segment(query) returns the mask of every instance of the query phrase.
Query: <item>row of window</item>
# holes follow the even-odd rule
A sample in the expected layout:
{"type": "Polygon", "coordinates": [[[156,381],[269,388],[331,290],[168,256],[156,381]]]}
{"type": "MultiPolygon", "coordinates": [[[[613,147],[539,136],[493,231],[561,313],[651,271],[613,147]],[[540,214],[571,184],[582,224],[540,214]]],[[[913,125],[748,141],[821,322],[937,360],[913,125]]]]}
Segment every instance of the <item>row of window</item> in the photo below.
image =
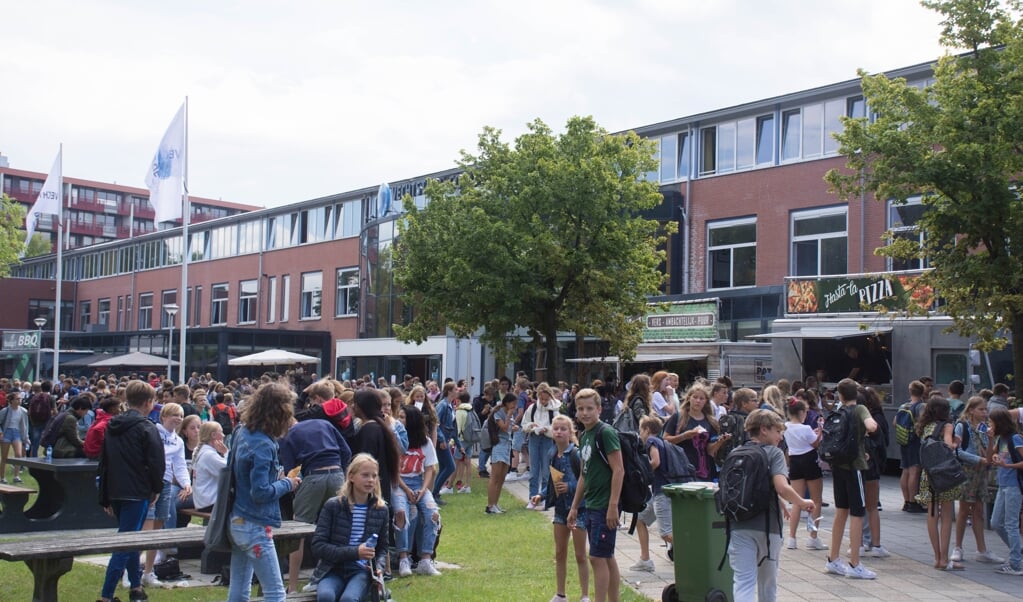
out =
{"type": "Polygon", "coordinates": [[[648,179],[666,182],[686,179],[695,175],[707,176],[751,169],[756,167],[788,162],[813,159],[838,153],[838,144],[833,135],[842,130],[841,116],[858,118],[867,116],[867,108],[863,97],[858,95],[809,104],[801,107],[717,123],[694,130],[662,136],[656,140],[658,144],[659,171],[647,175],[648,179]],[[698,152],[695,165],[691,163],[691,149],[697,136],[698,152]]]}
{"type": "MultiPolygon", "coordinates": [[[[178,304],[178,289],[162,290],[160,307],[155,306],[155,292],[145,292],[138,295],[138,310],[135,324],[138,330],[150,330],[155,327],[154,312],[159,311],[159,329],[167,328],[180,323],[163,308],[178,304]]],[[[338,268],[336,272],[336,289],[334,313],[335,318],[358,316],[360,281],[358,268],[338,268]]],[[[277,276],[269,276],[266,291],[266,323],[286,322],[290,319],[291,275],[281,275],[279,289],[277,276]]],[[[323,272],[305,272],[300,275],[300,296],[299,319],[310,320],[322,318],[323,272]]],[[[238,281],[236,324],[249,325],[257,323],[260,298],[259,284],[257,278],[238,281]]],[[[228,325],[228,305],[230,301],[230,283],[219,283],[211,286],[209,313],[209,326],[228,325]]],[[[188,324],[199,327],[202,304],[202,287],[188,288],[189,301],[188,324]]],[[[116,330],[122,330],[131,328],[131,295],[117,297],[116,330]]],[[[111,298],[97,299],[96,324],[112,327],[111,298]]],[[[92,322],[92,300],[79,301],[79,328],[84,331],[92,322]]]]}
{"type": "MultiPolygon", "coordinates": [[[[842,206],[792,212],[790,227],[790,275],[810,277],[848,273],[848,241],[847,208],[842,206]]],[[[756,286],[757,222],[754,216],[711,222],[707,224],[707,289],[720,289],[756,286]]],[[[925,209],[918,196],[901,205],[890,202],[888,208],[888,226],[897,237],[908,238],[923,244],[924,234],[917,225],[925,209]]],[[[889,269],[894,271],[923,269],[930,266],[925,258],[909,260],[889,259],[889,269]]]]}

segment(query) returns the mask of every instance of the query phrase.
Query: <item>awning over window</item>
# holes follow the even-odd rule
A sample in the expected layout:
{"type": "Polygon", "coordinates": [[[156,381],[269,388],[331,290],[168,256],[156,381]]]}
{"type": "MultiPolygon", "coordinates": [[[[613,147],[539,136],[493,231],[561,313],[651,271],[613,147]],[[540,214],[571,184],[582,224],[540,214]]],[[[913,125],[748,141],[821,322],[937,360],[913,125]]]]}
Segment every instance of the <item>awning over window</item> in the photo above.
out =
{"type": "Polygon", "coordinates": [[[749,335],[745,338],[752,339],[826,339],[836,340],[888,333],[892,331],[892,327],[870,327],[863,329],[853,326],[847,327],[804,327],[799,329],[749,335]]]}
{"type": "Polygon", "coordinates": [[[706,360],[707,354],[638,354],[632,361],[624,362],[617,356],[576,358],[564,360],[568,363],[649,363],[693,360],[706,360]]]}

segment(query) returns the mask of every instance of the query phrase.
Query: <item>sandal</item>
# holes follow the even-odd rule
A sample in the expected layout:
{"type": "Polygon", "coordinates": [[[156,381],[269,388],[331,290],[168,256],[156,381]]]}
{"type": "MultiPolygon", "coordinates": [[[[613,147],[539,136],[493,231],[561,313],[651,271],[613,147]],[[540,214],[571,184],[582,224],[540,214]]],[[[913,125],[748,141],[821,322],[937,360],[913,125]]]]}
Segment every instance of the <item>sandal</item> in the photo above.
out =
{"type": "Polygon", "coordinates": [[[961,564],[957,562],[952,561],[943,567],[939,567],[938,571],[939,570],[952,571],[960,571],[965,570],[965,567],[961,564]]]}

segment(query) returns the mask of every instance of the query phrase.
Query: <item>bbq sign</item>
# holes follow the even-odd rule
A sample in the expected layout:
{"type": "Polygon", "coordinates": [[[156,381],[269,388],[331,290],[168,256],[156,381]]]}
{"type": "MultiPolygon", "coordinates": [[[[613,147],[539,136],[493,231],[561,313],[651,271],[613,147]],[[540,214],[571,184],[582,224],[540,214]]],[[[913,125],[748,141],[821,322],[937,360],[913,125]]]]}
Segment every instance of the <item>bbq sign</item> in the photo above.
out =
{"type": "Polygon", "coordinates": [[[40,333],[37,331],[8,331],[3,333],[2,338],[2,349],[6,351],[16,351],[35,350],[40,348],[40,333]]]}
{"type": "Polygon", "coordinates": [[[643,342],[714,341],[718,340],[717,322],[718,318],[718,305],[716,301],[682,302],[669,304],[666,312],[661,304],[652,304],[644,320],[643,342]]]}
{"type": "Polygon", "coordinates": [[[832,277],[816,279],[792,279],[787,282],[787,314],[814,314],[876,311],[881,307],[888,309],[909,308],[912,304],[924,309],[933,307],[934,295],[932,288],[920,282],[918,275],[869,274],[853,277],[832,277]]]}

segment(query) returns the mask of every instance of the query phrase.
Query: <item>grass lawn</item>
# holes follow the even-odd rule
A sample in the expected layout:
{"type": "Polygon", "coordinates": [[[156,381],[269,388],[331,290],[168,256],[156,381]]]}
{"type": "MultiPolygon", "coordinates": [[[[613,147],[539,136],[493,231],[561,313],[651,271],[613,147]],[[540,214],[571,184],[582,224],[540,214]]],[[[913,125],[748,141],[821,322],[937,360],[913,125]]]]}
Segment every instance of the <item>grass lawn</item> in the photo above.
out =
{"type": "MultiPolygon", "coordinates": [[[[501,516],[484,514],[486,481],[474,478],[472,485],[473,493],[444,496],[448,503],[442,509],[443,532],[438,550],[439,561],[460,565],[461,569],[442,570],[443,576],[432,578],[415,576],[391,581],[390,587],[397,602],[463,600],[497,602],[548,601],[554,593],[553,538],[549,519],[545,514],[524,510],[524,503],[507,493],[502,494],[501,505],[509,510],[501,516]]],[[[82,563],[75,563],[73,570],[61,578],[59,594],[61,600],[82,601],[97,599],[104,576],[104,569],[82,563]]],[[[0,585],[0,600],[31,600],[32,576],[23,563],[4,563],[0,585]]],[[[149,589],[150,599],[154,601],[224,601],[228,595],[225,587],[197,587],[171,590],[149,589]]],[[[574,562],[570,552],[568,594],[570,599],[577,600],[580,594],[574,562]]],[[[647,599],[622,585],[622,601],[636,602],[647,599]]],[[[127,592],[120,587],[117,595],[127,600],[127,592]]],[[[26,486],[35,486],[34,481],[26,474],[26,486]]]]}

